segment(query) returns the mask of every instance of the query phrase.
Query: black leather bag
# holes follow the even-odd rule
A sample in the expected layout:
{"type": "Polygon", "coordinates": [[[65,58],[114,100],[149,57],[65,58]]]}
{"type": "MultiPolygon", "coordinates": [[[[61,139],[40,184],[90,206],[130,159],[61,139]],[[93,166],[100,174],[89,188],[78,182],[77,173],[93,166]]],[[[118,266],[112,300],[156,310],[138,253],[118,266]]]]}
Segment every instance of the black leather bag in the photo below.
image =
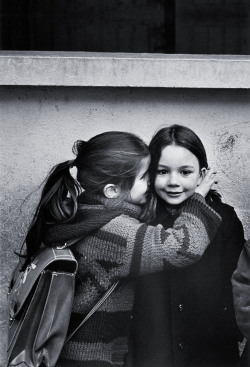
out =
{"type": "Polygon", "coordinates": [[[25,270],[21,272],[16,268],[8,296],[10,319],[9,328],[7,358],[8,362],[8,367],[36,367],[41,366],[54,367],[64,344],[68,329],[71,313],[74,291],[75,277],[77,269],[77,262],[69,248],[50,248],[46,247],[41,250],[33,261],[25,270]]]}

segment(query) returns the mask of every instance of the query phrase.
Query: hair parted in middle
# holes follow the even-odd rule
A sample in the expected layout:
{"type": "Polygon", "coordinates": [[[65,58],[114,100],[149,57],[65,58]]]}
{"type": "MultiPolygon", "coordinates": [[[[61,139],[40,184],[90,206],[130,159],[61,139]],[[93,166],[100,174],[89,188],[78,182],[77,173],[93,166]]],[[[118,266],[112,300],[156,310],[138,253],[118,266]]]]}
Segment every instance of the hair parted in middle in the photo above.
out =
{"type": "MultiPolygon", "coordinates": [[[[160,159],[162,150],[167,146],[172,145],[180,146],[188,150],[195,155],[198,160],[200,169],[205,168],[207,169],[208,167],[207,155],[203,144],[201,140],[195,132],[186,126],[174,124],[168,127],[165,127],[159,130],[153,137],[149,145],[149,149],[151,154],[151,162],[149,167],[151,188],[155,197],[154,188],[154,184],[157,171],[158,167],[158,163],[160,159]]],[[[221,197],[219,193],[215,190],[211,189],[207,195],[206,200],[208,203],[212,201],[221,201],[221,197]]]]}

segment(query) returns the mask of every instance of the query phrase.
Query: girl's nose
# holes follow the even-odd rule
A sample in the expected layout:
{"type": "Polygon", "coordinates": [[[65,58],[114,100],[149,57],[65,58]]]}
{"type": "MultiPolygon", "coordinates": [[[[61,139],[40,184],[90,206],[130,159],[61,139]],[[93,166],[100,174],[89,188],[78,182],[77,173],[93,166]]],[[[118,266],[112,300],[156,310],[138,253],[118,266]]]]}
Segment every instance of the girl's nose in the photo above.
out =
{"type": "Polygon", "coordinates": [[[168,185],[173,186],[177,186],[179,185],[178,176],[176,173],[171,173],[169,176],[168,185]]]}

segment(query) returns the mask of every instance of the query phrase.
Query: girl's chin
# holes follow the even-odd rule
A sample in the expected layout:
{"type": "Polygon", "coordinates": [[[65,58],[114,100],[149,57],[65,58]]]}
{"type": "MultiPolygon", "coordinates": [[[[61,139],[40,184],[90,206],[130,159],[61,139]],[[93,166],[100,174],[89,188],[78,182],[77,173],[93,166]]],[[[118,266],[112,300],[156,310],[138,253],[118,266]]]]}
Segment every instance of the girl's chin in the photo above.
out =
{"type": "Polygon", "coordinates": [[[176,206],[174,205],[179,205],[184,202],[187,198],[185,196],[181,195],[175,197],[171,197],[167,196],[162,197],[163,201],[168,204],[171,205],[176,206]]]}
{"type": "Polygon", "coordinates": [[[176,206],[180,205],[185,202],[188,198],[192,196],[193,192],[191,195],[183,194],[178,197],[173,197],[165,196],[161,196],[161,199],[167,204],[172,206],[176,206]]]}
{"type": "Polygon", "coordinates": [[[167,204],[174,206],[176,206],[181,204],[185,201],[183,200],[164,200],[166,203],[167,204]]]}

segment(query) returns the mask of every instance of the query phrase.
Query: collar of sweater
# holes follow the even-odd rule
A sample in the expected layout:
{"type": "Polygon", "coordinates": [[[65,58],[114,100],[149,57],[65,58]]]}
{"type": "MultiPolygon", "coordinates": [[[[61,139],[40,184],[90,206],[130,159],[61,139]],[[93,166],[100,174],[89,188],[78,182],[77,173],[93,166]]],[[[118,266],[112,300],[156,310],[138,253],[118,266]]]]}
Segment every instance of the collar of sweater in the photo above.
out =
{"type": "Polygon", "coordinates": [[[45,244],[60,243],[64,243],[72,239],[79,237],[83,238],[98,230],[114,218],[123,214],[136,218],[140,216],[141,211],[140,207],[129,203],[123,200],[123,201],[116,199],[108,199],[98,195],[88,195],[84,193],[78,197],[78,210],[74,220],[66,223],[61,223],[48,226],[43,240],[45,244]]]}
{"type": "Polygon", "coordinates": [[[157,214],[155,215],[158,215],[158,213],[166,212],[171,215],[180,215],[183,209],[184,204],[185,202],[182,203],[177,205],[170,205],[163,201],[164,200],[159,200],[159,201],[157,205],[157,214]]]}

